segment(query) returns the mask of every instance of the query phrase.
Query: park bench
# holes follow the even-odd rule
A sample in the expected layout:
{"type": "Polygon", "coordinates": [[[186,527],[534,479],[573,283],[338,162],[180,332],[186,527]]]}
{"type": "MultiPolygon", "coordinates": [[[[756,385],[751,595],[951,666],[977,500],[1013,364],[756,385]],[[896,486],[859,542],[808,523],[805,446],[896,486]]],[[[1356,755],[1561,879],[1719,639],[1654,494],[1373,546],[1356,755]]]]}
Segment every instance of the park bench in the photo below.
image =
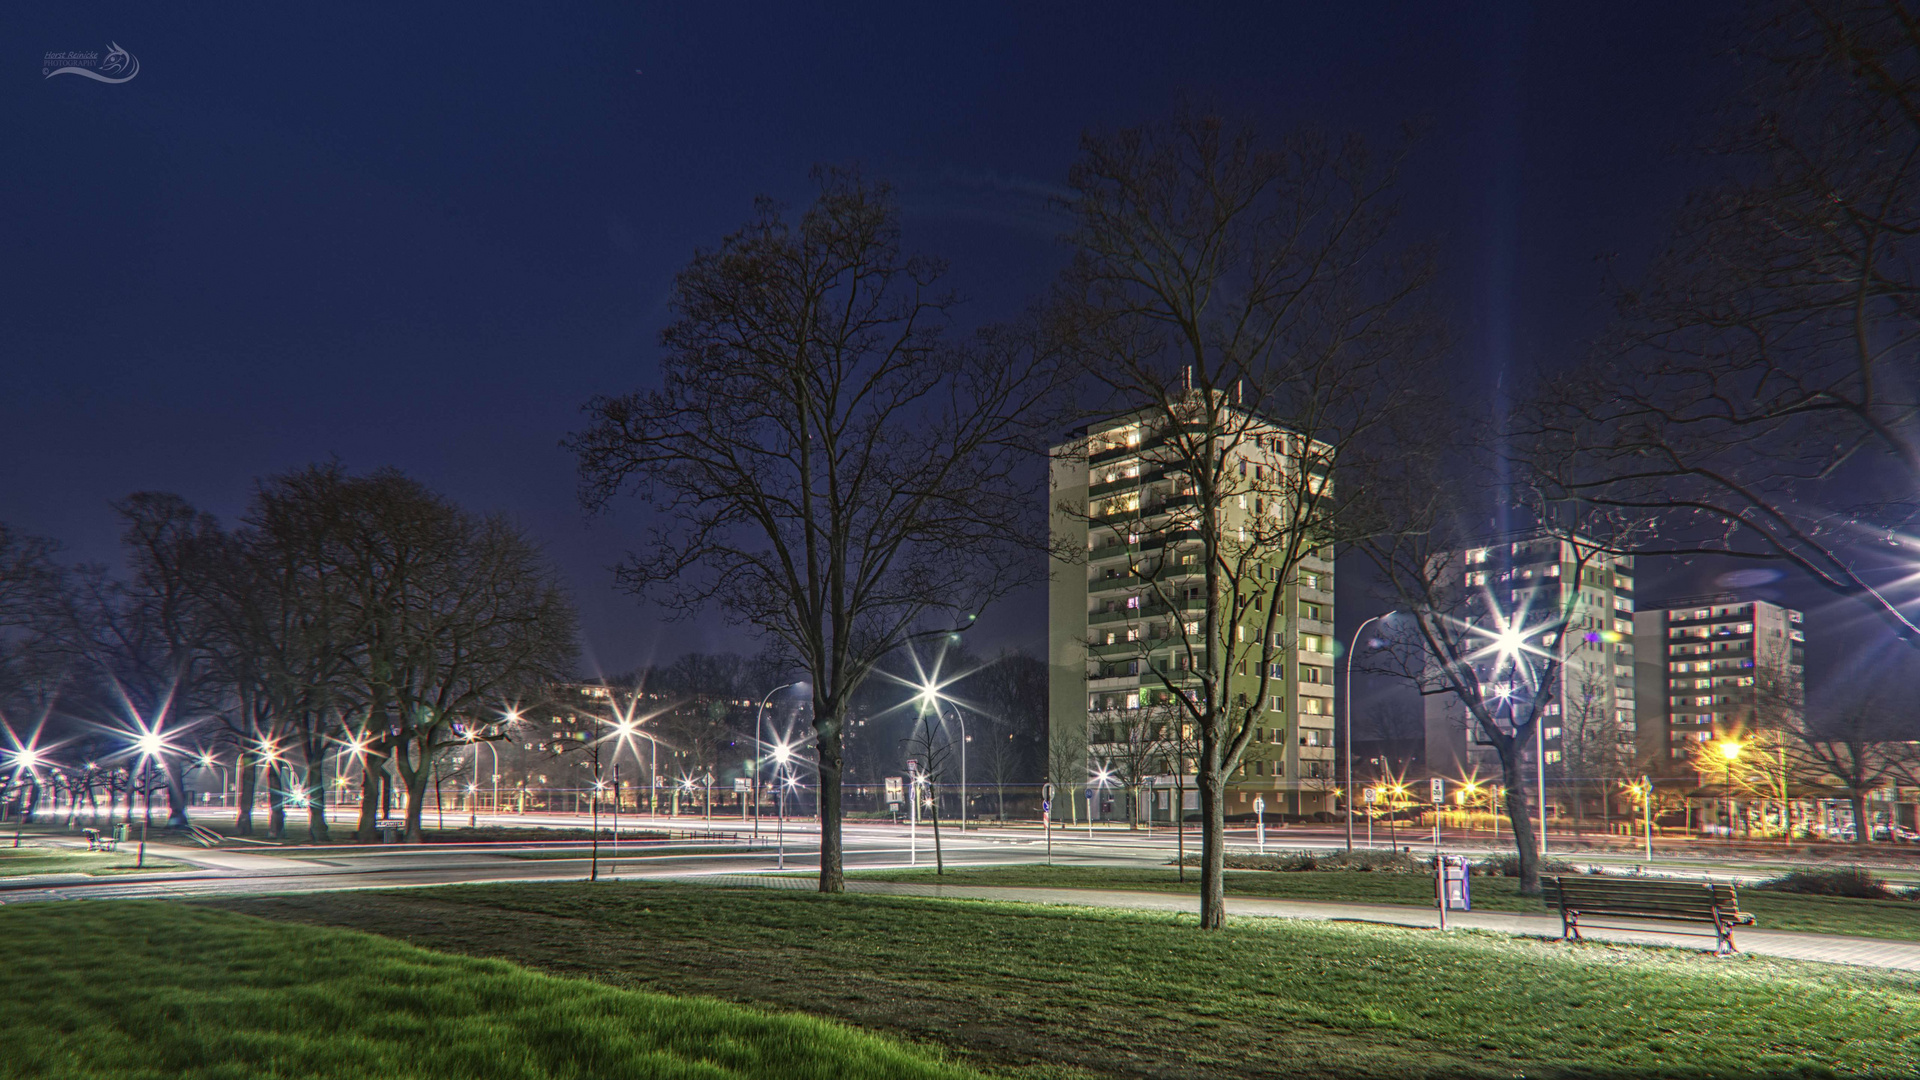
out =
{"type": "Polygon", "coordinates": [[[82,830],[87,840],[89,850],[102,851],[112,851],[117,849],[118,839],[114,836],[89,827],[82,830]]]}
{"type": "Polygon", "coordinates": [[[1573,875],[1552,877],[1543,883],[1544,899],[1562,913],[1564,939],[1582,940],[1580,931],[1583,919],[1591,925],[1595,918],[1698,923],[1711,925],[1718,956],[1737,951],[1733,936],[1734,926],[1754,924],[1753,915],[1739,911],[1736,893],[1733,885],[1674,880],[1609,878],[1601,876],[1573,875]]]}

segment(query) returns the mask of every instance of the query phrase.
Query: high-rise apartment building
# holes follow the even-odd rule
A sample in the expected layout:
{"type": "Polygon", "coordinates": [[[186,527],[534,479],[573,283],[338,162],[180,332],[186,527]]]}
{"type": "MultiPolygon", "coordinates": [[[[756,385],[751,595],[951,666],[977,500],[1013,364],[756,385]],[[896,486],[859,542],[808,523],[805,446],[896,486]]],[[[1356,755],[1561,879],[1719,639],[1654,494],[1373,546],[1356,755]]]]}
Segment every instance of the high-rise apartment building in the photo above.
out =
{"type": "Polygon", "coordinates": [[[1637,662],[1643,730],[1640,748],[1648,769],[1661,776],[1691,775],[1692,744],[1744,736],[1758,728],[1782,723],[1781,709],[1797,709],[1804,686],[1804,636],[1801,612],[1763,601],[1742,601],[1726,594],[1635,613],[1637,662]]]}
{"type": "MultiPolygon", "coordinates": [[[[1188,657],[1205,658],[1206,567],[1210,554],[1191,520],[1196,509],[1192,483],[1165,448],[1152,422],[1137,414],[1096,425],[1052,452],[1053,540],[1087,553],[1086,565],[1058,569],[1049,596],[1050,730],[1053,776],[1117,774],[1145,739],[1159,748],[1151,779],[1153,815],[1171,817],[1176,780],[1183,789],[1186,809],[1199,806],[1193,784],[1192,735],[1171,695],[1199,687],[1188,657]]],[[[1256,575],[1280,605],[1278,640],[1262,700],[1262,721],[1228,787],[1226,813],[1248,813],[1259,796],[1270,814],[1330,812],[1335,806],[1333,663],[1334,580],[1331,552],[1319,551],[1302,560],[1290,581],[1256,575]]],[[[1225,494],[1224,527],[1245,539],[1248,527],[1278,518],[1266,495],[1278,473],[1301,459],[1298,437],[1242,413],[1234,414],[1246,428],[1228,459],[1229,477],[1244,478],[1245,494],[1225,494]]],[[[1258,694],[1260,651],[1250,647],[1228,679],[1258,694]]],[[[1257,646],[1266,624],[1233,627],[1233,641],[1257,646]]],[[[1095,816],[1106,816],[1105,799],[1095,799],[1095,816]]]]}
{"type": "MultiPolygon", "coordinates": [[[[1514,621],[1533,626],[1552,621],[1570,605],[1572,614],[1565,633],[1555,641],[1544,636],[1529,643],[1558,659],[1552,687],[1535,689],[1516,677],[1512,686],[1500,686],[1491,656],[1479,672],[1489,688],[1505,690],[1499,710],[1526,712],[1528,694],[1550,688],[1553,698],[1542,710],[1540,741],[1547,776],[1591,781],[1610,780],[1633,771],[1638,720],[1635,696],[1633,556],[1596,551],[1588,541],[1529,532],[1489,542],[1453,557],[1449,584],[1462,590],[1467,617],[1488,628],[1514,621]]],[[[1441,776],[1498,776],[1498,756],[1453,694],[1441,693],[1426,696],[1427,770],[1441,776]]]]}

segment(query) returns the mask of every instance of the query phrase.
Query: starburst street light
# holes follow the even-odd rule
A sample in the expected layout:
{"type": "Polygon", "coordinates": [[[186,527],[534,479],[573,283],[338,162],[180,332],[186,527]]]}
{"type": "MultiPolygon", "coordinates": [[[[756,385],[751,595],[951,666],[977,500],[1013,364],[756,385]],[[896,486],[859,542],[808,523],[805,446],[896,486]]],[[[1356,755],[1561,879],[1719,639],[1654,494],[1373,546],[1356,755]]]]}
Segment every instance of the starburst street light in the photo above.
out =
{"type": "Polygon", "coordinates": [[[168,746],[159,731],[155,728],[143,730],[134,738],[134,746],[141,756],[148,758],[159,757],[168,746]]]}

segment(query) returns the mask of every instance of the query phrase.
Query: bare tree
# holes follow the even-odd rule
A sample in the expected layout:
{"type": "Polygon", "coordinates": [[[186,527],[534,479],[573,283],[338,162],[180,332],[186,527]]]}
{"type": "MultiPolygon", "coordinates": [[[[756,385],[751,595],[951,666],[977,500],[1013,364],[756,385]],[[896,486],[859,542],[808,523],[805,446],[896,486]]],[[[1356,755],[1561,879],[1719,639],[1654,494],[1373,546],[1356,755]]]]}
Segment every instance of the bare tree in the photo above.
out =
{"type": "Polygon", "coordinates": [[[1138,449],[1140,489],[1057,512],[1079,515],[1129,553],[1126,574],[1141,583],[1124,637],[1095,652],[1094,674],[1115,663],[1151,678],[1140,705],[1177,705],[1198,732],[1197,776],[1202,812],[1201,925],[1215,929],[1224,922],[1224,790],[1283,686],[1303,638],[1288,600],[1306,566],[1328,560],[1333,549],[1381,528],[1365,510],[1369,466],[1391,455],[1397,426],[1426,395],[1419,389],[1442,342],[1420,298],[1433,273],[1424,253],[1389,249],[1395,162],[1379,165],[1356,137],[1337,141],[1303,130],[1272,144],[1212,116],[1189,115],[1169,123],[1086,137],[1070,178],[1074,257],[1057,290],[1058,326],[1078,357],[1099,414],[1114,418],[1056,459],[1086,461],[1131,446],[1138,449]]]}
{"type": "Polygon", "coordinates": [[[1823,715],[1812,718],[1790,734],[1793,753],[1806,777],[1819,786],[1838,791],[1852,805],[1857,843],[1866,844],[1872,841],[1872,822],[1866,805],[1872,793],[1904,776],[1913,737],[1917,734],[1910,714],[1875,696],[1861,696],[1823,715]]]}
{"type": "Polygon", "coordinates": [[[917,635],[964,630],[988,602],[1034,579],[1041,570],[1028,554],[1043,547],[1033,457],[1040,435],[1035,407],[1048,397],[1050,375],[1026,343],[1007,333],[958,346],[943,335],[954,299],[940,289],[941,263],[903,254],[891,191],[852,172],[818,170],[818,197],[796,222],[763,198],[751,223],[690,263],[675,280],[660,389],[596,399],[587,407],[593,423],[567,444],[579,455],[586,505],[603,510],[630,489],[650,502],[662,524],[618,572],[622,584],[684,614],[713,605],[769,636],[808,674],[813,694],[814,747],[821,787],[821,891],[842,891],[841,791],[844,729],[853,695],[880,659],[917,635]]]}
{"type": "Polygon", "coordinates": [[[1656,258],[1642,285],[1622,295],[1619,324],[1595,363],[1545,383],[1521,415],[1516,446],[1557,498],[1599,506],[1657,510],[1663,518],[1659,540],[1643,554],[1704,552],[1787,562],[1830,590],[1871,605],[1908,640],[1920,640],[1920,628],[1880,584],[1882,568],[1912,562],[1910,533],[1920,511],[1920,443],[1912,354],[1920,339],[1920,281],[1907,242],[1920,227],[1920,12],[1901,0],[1800,0],[1779,5],[1743,50],[1754,76],[1736,126],[1713,147],[1722,176],[1688,200],[1669,247],[1656,258]]]}
{"type": "Polygon", "coordinates": [[[937,708],[920,708],[905,749],[918,766],[916,774],[927,789],[924,797],[918,792],[911,792],[909,797],[923,800],[922,804],[930,813],[936,857],[936,876],[945,873],[940,824],[940,801],[938,786],[947,776],[955,756],[953,743],[937,708]]]}
{"type": "MultiPolygon", "coordinates": [[[[1578,650],[1610,648],[1595,631],[1580,633],[1589,624],[1611,615],[1589,609],[1583,589],[1561,588],[1559,579],[1522,601],[1510,583],[1499,581],[1499,560],[1476,572],[1470,554],[1496,550],[1469,541],[1463,516],[1423,467],[1409,470],[1401,479],[1401,530],[1371,538],[1359,545],[1401,615],[1383,624],[1385,647],[1368,662],[1374,670],[1410,681],[1423,696],[1446,695],[1460,704],[1472,729],[1496,751],[1525,894],[1539,892],[1539,838],[1527,809],[1528,779],[1523,767],[1544,718],[1555,712],[1567,659],[1578,650]]],[[[1570,526],[1544,527],[1527,537],[1558,547],[1555,564],[1569,567],[1568,579],[1582,583],[1608,553],[1631,547],[1637,526],[1594,511],[1570,526]]]]}
{"type": "Polygon", "coordinates": [[[1112,721],[1102,726],[1095,741],[1095,754],[1105,762],[1127,794],[1129,829],[1137,829],[1148,781],[1169,771],[1174,748],[1171,728],[1186,718],[1173,705],[1114,712],[1112,721]]]}
{"type": "Polygon", "coordinates": [[[1037,782],[1045,772],[1044,750],[1047,727],[1048,674],[1044,661],[1037,658],[1010,650],[959,681],[957,691],[985,729],[974,751],[995,787],[998,818],[1005,819],[1005,788],[1011,784],[1037,782]]]}
{"type": "Polygon", "coordinates": [[[1596,791],[1603,818],[1613,795],[1615,781],[1626,774],[1628,742],[1624,740],[1622,726],[1611,704],[1610,690],[1613,680],[1610,670],[1587,665],[1573,683],[1561,709],[1561,759],[1559,771],[1570,800],[1576,837],[1584,831],[1587,793],[1596,791]]]}

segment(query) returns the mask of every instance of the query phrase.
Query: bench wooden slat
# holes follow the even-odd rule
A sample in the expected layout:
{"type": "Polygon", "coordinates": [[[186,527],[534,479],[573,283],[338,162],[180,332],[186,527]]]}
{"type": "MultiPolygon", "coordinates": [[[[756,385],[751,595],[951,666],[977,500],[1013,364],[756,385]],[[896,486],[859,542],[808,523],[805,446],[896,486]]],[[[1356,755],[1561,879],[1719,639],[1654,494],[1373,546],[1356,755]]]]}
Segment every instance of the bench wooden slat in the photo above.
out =
{"type": "Polygon", "coordinates": [[[1719,953],[1735,952],[1732,933],[1734,926],[1754,924],[1754,916],[1738,911],[1736,888],[1727,884],[1638,881],[1633,880],[1556,877],[1543,880],[1543,899],[1559,908],[1563,921],[1563,937],[1578,940],[1580,919],[1590,917],[1707,923],[1712,925],[1719,953]]]}

